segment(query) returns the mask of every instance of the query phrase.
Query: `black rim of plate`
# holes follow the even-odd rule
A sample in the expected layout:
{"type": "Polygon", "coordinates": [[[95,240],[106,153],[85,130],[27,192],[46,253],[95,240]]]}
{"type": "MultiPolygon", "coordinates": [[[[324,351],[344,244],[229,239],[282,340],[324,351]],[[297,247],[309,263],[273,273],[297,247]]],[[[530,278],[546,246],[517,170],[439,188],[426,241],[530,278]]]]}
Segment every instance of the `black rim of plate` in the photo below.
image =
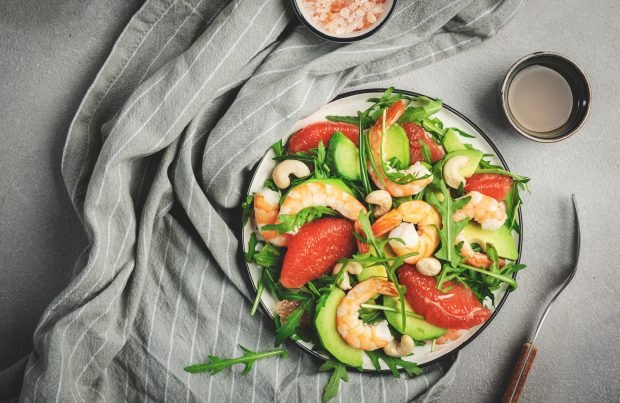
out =
{"type": "MultiPolygon", "coordinates": [[[[344,43],[350,43],[365,39],[373,35],[380,30],[391,17],[391,15],[396,7],[397,0],[394,0],[390,9],[386,11],[386,15],[384,19],[373,28],[364,34],[352,37],[339,37],[326,34],[317,29],[311,22],[306,19],[299,7],[297,0],[291,0],[291,2],[294,12],[299,20],[313,33],[323,39],[335,42],[344,43]]],[[[333,100],[339,99],[337,97],[333,100]]]]}
{"type": "MultiPolygon", "coordinates": [[[[454,349],[443,355],[425,363],[418,365],[423,368],[452,357],[459,351],[480,335],[492,321],[498,313],[508,297],[512,290],[506,289],[505,293],[493,311],[491,317],[470,337],[454,349]]],[[[448,105],[444,103],[442,107],[453,113],[473,127],[477,132],[491,147],[506,170],[510,170],[505,160],[495,145],[488,136],[475,124],[460,112],[448,105]]],[[[247,280],[251,285],[255,297],[257,292],[256,284],[253,280],[250,269],[244,254],[247,241],[244,232],[244,227],[242,224],[241,229],[241,234],[242,246],[240,250],[246,269],[247,280]]],[[[361,94],[382,93],[387,89],[384,88],[373,88],[347,92],[336,96],[330,103],[345,98],[361,94]]],[[[519,205],[518,215],[519,219],[520,231],[518,242],[518,248],[519,256],[515,263],[519,263],[521,259],[523,232],[523,223],[521,207],[519,205]]],[[[269,151],[268,149],[263,156],[254,166],[251,180],[245,193],[247,197],[256,179],[257,169],[266,156],[269,151]]],[[[326,360],[323,356],[307,347],[297,341],[293,342],[309,355],[322,362],[326,360]]],[[[260,302],[261,310],[274,321],[274,317],[261,298],[260,302]]],[[[363,372],[374,373],[390,373],[390,369],[363,369],[363,372]]],[[[425,96],[427,95],[405,90],[394,90],[396,92],[411,96],[425,96]]],[[[514,272],[512,277],[516,279],[518,273],[514,272]]]]}

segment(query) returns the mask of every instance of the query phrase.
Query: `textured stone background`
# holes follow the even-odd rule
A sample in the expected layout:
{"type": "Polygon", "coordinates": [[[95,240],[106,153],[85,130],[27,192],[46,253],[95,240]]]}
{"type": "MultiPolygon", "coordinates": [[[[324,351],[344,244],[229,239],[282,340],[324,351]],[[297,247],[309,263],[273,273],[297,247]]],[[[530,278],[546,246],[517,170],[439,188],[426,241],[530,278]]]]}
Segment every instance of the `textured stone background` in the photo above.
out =
{"type": "MultiPolygon", "coordinates": [[[[540,337],[540,350],[523,396],[523,401],[620,401],[620,318],[618,314],[619,283],[616,269],[619,259],[620,222],[617,205],[620,195],[620,137],[620,80],[618,65],[620,58],[620,2],[616,0],[527,0],[515,18],[494,38],[476,48],[391,81],[365,84],[365,88],[391,85],[436,96],[463,112],[491,136],[513,170],[532,177],[532,194],[525,195],[525,231],[523,260],[530,267],[519,275],[519,287],[484,333],[461,352],[461,368],[444,401],[495,401],[501,394],[522,344],[528,337],[548,299],[563,280],[572,258],[573,223],[569,195],[576,192],[580,203],[583,229],[582,263],[577,277],[555,305],[540,337]],[[496,106],[496,89],[505,71],[522,55],[539,50],[551,50],[567,55],[583,68],[592,83],[593,105],[589,120],[577,136],[559,143],[542,145],[522,138],[504,128],[496,106]]],[[[0,4],[0,198],[0,371],[27,354],[32,348],[31,335],[44,308],[69,281],[73,263],[87,242],[64,189],[60,171],[62,149],[70,121],[82,97],[125,23],[140,5],[140,0],[73,1],[3,0],[0,4]]]]}

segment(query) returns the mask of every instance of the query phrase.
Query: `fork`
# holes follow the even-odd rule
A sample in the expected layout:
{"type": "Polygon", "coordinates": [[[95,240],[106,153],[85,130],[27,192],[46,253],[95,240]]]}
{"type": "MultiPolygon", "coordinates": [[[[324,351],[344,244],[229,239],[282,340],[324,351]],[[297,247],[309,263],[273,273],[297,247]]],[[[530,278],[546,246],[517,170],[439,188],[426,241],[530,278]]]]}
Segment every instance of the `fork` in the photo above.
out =
{"type": "Polygon", "coordinates": [[[576,196],[571,194],[576,223],[576,249],[574,264],[569,275],[561,287],[549,302],[540,318],[532,339],[528,342],[524,343],[509,384],[502,399],[502,403],[517,403],[522,392],[528,375],[538,351],[538,347],[536,345],[536,341],[544,321],[547,316],[552,305],[559,296],[573,279],[577,270],[579,258],[581,242],[581,231],[576,196]]]}

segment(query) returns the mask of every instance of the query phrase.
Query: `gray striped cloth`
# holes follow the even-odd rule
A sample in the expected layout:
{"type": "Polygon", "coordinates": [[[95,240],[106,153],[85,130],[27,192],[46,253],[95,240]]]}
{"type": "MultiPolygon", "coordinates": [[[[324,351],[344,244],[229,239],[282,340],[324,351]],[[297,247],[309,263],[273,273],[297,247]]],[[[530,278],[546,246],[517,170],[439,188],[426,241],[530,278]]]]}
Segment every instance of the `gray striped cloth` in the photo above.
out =
{"type": "MultiPolygon", "coordinates": [[[[271,144],[289,131],[294,122],[315,110],[348,88],[389,78],[456,53],[489,38],[516,12],[520,1],[472,0],[400,1],[390,21],[375,37],[349,45],[324,42],[299,25],[286,0],[148,0],[130,21],[81,104],[67,138],[61,167],[66,185],[91,242],[76,264],[74,280],[47,308],[34,335],[35,348],[26,368],[21,398],[25,401],[245,401],[318,401],[329,375],[316,373],[319,363],[289,343],[289,358],[259,361],[248,375],[241,376],[237,367],[214,376],[185,374],[183,366],[205,360],[209,353],[229,357],[241,355],[238,343],[255,350],[271,349],[274,337],[272,320],[262,315],[248,316],[253,295],[246,280],[239,242],[240,204],[253,166],[271,144]]],[[[337,399],[356,402],[436,400],[455,375],[455,357],[426,368],[425,374],[413,380],[353,372],[337,399]]]]}

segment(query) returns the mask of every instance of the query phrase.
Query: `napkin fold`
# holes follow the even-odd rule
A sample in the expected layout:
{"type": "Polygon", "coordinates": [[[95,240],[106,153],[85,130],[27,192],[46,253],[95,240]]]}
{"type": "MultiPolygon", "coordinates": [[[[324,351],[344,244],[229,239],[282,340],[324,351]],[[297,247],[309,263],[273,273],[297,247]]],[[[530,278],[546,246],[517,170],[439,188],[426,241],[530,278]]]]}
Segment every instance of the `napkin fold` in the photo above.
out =
{"type": "MultiPolygon", "coordinates": [[[[287,401],[319,401],[329,375],[316,373],[320,363],[288,343],[289,358],[258,361],[248,375],[240,375],[237,367],[214,376],[186,374],[184,365],[205,361],[210,354],[226,357],[240,356],[239,343],[255,351],[273,348],[273,322],[263,314],[249,315],[252,298],[240,249],[240,206],[253,167],[268,147],[289,131],[293,124],[349,88],[389,78],[462,51],[492,36],[518,10],[519,0],[475,0],[399,1],[390,21],[374,37],[352,44],[326,43],[297,22],[287,0],[147,0],[128,24],[82,102],[68,133],[62,163],[63,178],[91,243],[74,266],[75,278],[45,311],[34,336],[35,348],[26,366],[21,399],[25,401],[287,401]]],[[[456,356],[425,368],[425,375],[412,379],[352,372],[340,391],[340,400],[362,402],[419,400],[435,401],[455,376],[456,356]]]]}

